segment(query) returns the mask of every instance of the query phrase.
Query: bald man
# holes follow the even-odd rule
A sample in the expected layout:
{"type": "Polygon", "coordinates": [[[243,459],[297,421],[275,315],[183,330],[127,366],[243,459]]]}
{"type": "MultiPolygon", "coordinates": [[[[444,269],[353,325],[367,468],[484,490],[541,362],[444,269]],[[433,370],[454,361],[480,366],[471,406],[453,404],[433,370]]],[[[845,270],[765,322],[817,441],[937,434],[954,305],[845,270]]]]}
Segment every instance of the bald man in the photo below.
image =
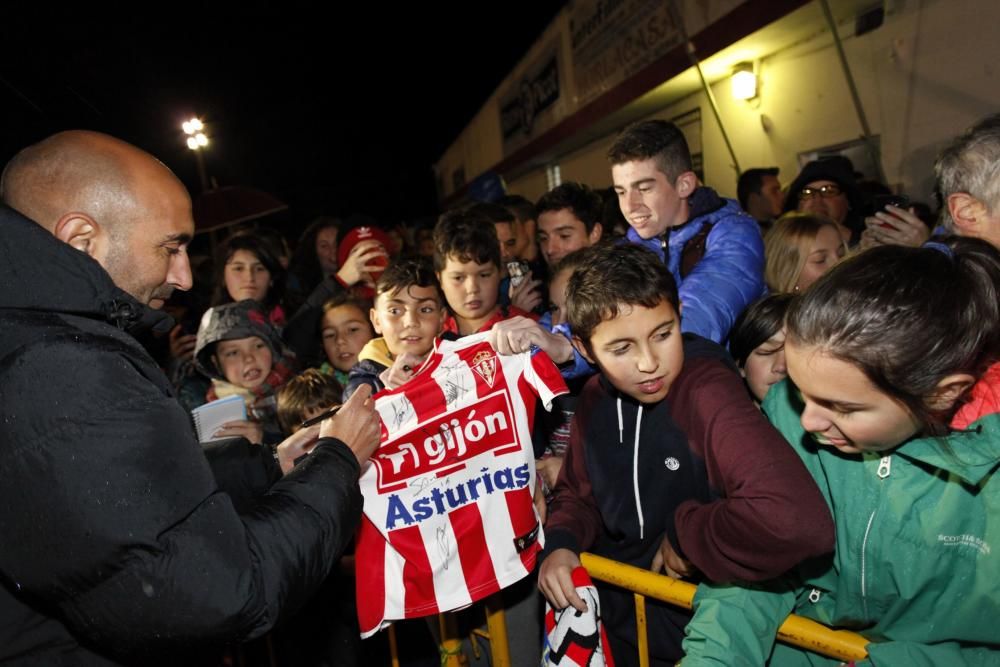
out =
{"type": "Polygon", "coordinates": [[[314,449],[304,462],[282,479],[270,451],[241,442],[226,449],[226,469],[254,477],[246,485],[269,490],[238,515],[233,498],[219,489],[185,412],[174,399],[168,381],[133,336],[146,329],[169,327],[169,318],[157,310],[174,290],[192,286],[186,247],[193,234],[190,200],[182,185],[164,165],[142,151],[107,135],[65,131],[24,150],[6,165],[0,183],[0,445],[0,664],[42,665],[187,664],[203,651],[262,634],[319,588],[360,520],[359,467],[377,447],[379,424],[366,392],[313,432],[282,444],[284,448],[314,449]]]}

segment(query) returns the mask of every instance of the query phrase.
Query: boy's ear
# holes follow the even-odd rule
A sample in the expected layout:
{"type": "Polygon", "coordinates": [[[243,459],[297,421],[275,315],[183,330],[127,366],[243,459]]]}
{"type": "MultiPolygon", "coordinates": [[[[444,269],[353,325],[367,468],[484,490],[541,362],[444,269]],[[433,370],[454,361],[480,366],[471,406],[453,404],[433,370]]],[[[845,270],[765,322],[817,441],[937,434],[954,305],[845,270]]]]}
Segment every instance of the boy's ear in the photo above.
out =
{"type": "Polygon", "coordinates": [[[925,406],[934,411],[946,411],[952,408],[957,400],[971,387],[975,384],[975,377],[965,373],[956,373],[945,377],[938,383],[933,393],[924,399],[925,406]]]}
{"type": "Polygon", "coordinates": [[[572,338],[572,344],[579,354],[592,365],[597,366],[596,362],[587,351],[587,347],[578,336],[574,335],[572,338]]]}
{"type": "Polygon", "coordinates": [[[377,309],[373,307],[370,310],[369,315],[370,321],[373,327],[375,332],[380,335],[382,334],[381,329],[379,322],[378,313],[377,309]]]}
{"type": "Polygon", "coordinates": [[[698,181],[696,174],[691,171],[686,171],[679,175],[676,180],[674,186],[679,197],[684,198],[691,196],[697,187],[698,181]]]}
{"type": "Polygon", "coordinates": [[[603,226],[601,222],[596,222],[593,227],[588,237],[591,244],[595,244],[602,238],[603,230],[603,226]]]}

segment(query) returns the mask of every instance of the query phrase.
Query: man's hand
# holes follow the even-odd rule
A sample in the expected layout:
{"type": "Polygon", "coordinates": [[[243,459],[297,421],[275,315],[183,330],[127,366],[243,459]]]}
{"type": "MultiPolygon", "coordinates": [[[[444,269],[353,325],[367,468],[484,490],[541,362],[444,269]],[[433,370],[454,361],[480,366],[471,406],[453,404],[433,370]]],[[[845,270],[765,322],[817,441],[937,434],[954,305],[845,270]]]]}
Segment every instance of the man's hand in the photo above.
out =
{"type": "Polygon", "coordinates": [[[573,570],[581,565],[579,558],[576,553],[568,549],[556,549],[543,561],[538,576],[539,588],[551,605],[559,611],[570,605],[582,612],[587,612],[587,604],[577,593],[571,574],[573,570]]]}
{"type": "Polygon", "coordinates": [[[654,572],[659,572],[664,571],[669,575],[675,578],[682,579],[692,575],[694,568],[689,562],[684,560],[676,554],[668,538],[664,536],[659,549],[653,559],[650,570],[654,572]]]}
{"type": "Polygon", "coordinates": [[[332,418],[322,421],[320,425],[320,437],[332,437],[345,443],[353,452],[362,466],[378,447],[380,439],[380,424],[378,414],[375,410],[370,385],[362,384],[332,418]]]}
{"type": "Polygon", "coordinates": [[[414,376],[416,372],[423,363],[427,355],[419,355],[407,352],[396,358],[392,366],[384,370],[378,377],[387,389],[394,389],[406,383],[414,376]]]}
{"type": "Polygon", "coordinates": [[[536,470],[539,477],[544,480],[545,484],[550,490],[554,489],[562,466],[563,460],[562,456],[550,456],[545,458],[536,460],[536,470]]]}
{"type": "Polygon", "coordinates": [[[865,218],[866,229],[863,233],[863,245],[868,248],[877,245],[897,245],[909,247],[919,247],[930,238],[931,230],[912,211],[890,205],[885,207],[888,212],[878,211],[871,216],[865,218]]]}
{"type": "Polygon", "coordinates": [[[529,318],[519,316],[499,322],[490,330],[490,342],[500,355],[518,354],[529,350],[532,344],[539,347],[557,364],[565,363],[573,358],[573,349],[571,343],[562,335],[550,333],[534,321],[529,318]]]}
{"type": "Polygon", "coordinates": [[[180,361],[189,361],[193,356],[196,345],[197,337],[195,334],[183,334],[181,325],[177,325],[171,329],[168,337],[170,354],[172,357],[180,361]]]}
{"type": "Polygon", "coordinates": [[[526,312],[530,312],[542,302],[542,295],[540,290],[542,283],[540,281],[532,279],[532,273],[528,271],[520,285],[516,286],[511,283],[508,292],[510,303],[514,306],[526,312]]]}
{"type": "Polygon", "coordinates": [[[244,437],[252,443],[260,445],[263,441],[263,428],[260,423],[247,420],[239,420],[224,423],[220,427],[212,436],[218,438],[244,437]]]}
{"type": "Polygon", "coordinates": [[[293,469],[295,460],[311,452],[319,438],[320,429],[319,424],[300,429],[284,440],[275,449],[278,462],[284,475],[293,469]]]}
{"type": "Polygon", "coordinates": [[[345,285],[353,285],[370,279],[370,272],[382,269],[384,265],[379,259],[389,257],[380,242],[373,240],[361,241],[353,247],[336,275],[345,285]]]}

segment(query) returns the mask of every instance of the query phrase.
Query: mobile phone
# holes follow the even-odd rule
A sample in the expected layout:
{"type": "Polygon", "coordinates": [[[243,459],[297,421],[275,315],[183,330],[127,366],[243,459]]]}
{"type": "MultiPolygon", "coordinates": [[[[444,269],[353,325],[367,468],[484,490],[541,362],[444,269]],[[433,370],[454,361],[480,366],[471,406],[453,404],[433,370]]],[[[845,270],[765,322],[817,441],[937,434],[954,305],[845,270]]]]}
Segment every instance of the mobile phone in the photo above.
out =
{"type": "Polygon", "coordinates": [[[884,211],[886,206],[891,205],[896,207],[905,209],[910,206],[910,202],[907,196],[903,195],[874,195],[873,199],[874,209],[876,211],[884,211]]]}
{"type": "Polygon", "coordinates": [[[525,261],[514,260],[507,263],[507,270],[512,286],[516,287],[523,283],[530,269],[525,261]]]}
{"type": "MultiPolygon", "coordinates": [[[[873,200],[874,211],[889,214],[885,207],[891,205],[903,209],[908,209],[910,202],[907,196],[903,195],[891,195],[874,195],[873,200]]],[[[878,223],[883,228],[894,229],[894,227],[888,223],[884,222],[878,223]]]]}

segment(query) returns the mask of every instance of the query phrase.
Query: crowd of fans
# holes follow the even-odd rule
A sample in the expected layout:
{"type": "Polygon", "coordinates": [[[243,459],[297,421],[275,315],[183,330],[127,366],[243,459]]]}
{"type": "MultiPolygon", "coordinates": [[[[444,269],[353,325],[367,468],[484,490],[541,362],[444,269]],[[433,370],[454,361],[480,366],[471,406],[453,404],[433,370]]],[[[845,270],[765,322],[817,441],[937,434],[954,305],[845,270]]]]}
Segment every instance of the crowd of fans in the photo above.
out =
{"type": "MultiPolygon", "coordinates": [[[[936,205],[877,197],[889,189],[862,181],[848,159],[836,155],[807,163],[785,189],[775,167],[750,168],[738,178],[739,202],[722,197],[697,179],[683,134],[669,122],[649,120],[626,127],[609,150],[611,190],[565,182],[533,202],[517,195],[458,206],[428,225],[385,225],[364,216],[317,218],[294,244],[261,224],[236,231],[215,249],[211,282],[166,303],[178,324],[149,343],[188,411],[217,398],[241,396],[248,419],[225,424],[216,437],[239,436],[274,453],[284,473],[302,463],[281,447],[303,422],[367,385],[373,393],[402,386],[416,375],[438,340],[488,332],[498,353],[548,353],[571,390],[537,418],[533,435],[539,484],[535,502],[547,536],[536,585],[507,609],[538,632],[515,635],[515,664],[536,664],[544,646],[540,605],[588,611],[570,576],[584,550],[702,584],[692,614],[649,603],[651,664],[821,664],[823,660],[775,643],[776,628],[791,611],[868,637],[870,664],[994,664],[1000,654],[995,625],[1000,599],[1000,494],[991,479],[1000,461],[1000,116],[990,116],[959,136],[938,156],[936,205]]],[[[342,664],[359,659],[360,647],[349,603],[308,608],[275,633],[280,664],[342,664]]],[[[601,613],[616,664],[638,664],[632,596],[601,585],[601,613]]],[[[345,555],[342,569],[316,598],[350,600],[351,558],[345,555]]]]}

